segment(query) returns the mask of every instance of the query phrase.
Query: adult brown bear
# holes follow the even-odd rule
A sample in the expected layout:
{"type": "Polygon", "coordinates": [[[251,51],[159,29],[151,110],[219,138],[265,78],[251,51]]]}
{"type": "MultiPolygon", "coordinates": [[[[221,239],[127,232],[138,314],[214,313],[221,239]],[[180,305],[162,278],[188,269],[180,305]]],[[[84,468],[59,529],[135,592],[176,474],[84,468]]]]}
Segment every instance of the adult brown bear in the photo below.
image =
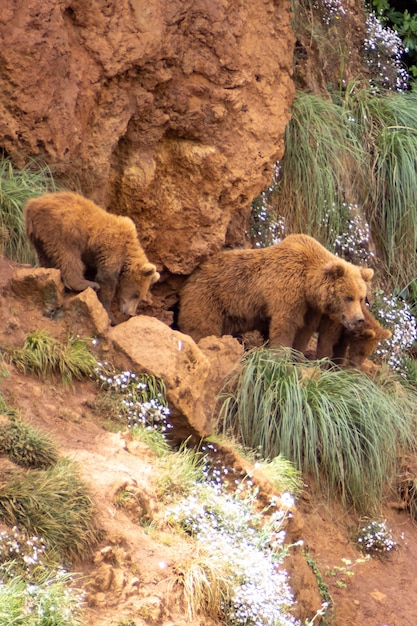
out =
{"type": "Polygon", "coordinates": [[[285,346],[304,351],[311,336],[317,329],[323,314],[351,330],[364,323],[364,314],[362,309],[367,293],[367,286],[373,275],[373,270],[356,266],[333,255],[314,239],[308,235],[294,234],[286,237],[281,243],[267,248],[231,250],[218,253],[211,257],[192,273],[181,290],[178,323],[180,330],[190,335],[197,341],[206,335],[239,334],[252,330],[259,330],[268,338],[271,346],[285,346]]]}
{"type": "Polygon", "coordinates": [[[26,234],[36,250],[40,266],[60,269],[63,283],[68,289],[79,292],[90,286],[98,292],[98,296],[112,320],[110,309],[113,296],[117,295],[120,311],[126,315],[135,315],[138,302],[144,298],[150,286],[160,278],[154,264],[149,262],[139,241],[134,223],[130,218],[110,214],[91,201],[77,194],[70,192],[47,193],[28,201],[24,209],[26,234]]]}

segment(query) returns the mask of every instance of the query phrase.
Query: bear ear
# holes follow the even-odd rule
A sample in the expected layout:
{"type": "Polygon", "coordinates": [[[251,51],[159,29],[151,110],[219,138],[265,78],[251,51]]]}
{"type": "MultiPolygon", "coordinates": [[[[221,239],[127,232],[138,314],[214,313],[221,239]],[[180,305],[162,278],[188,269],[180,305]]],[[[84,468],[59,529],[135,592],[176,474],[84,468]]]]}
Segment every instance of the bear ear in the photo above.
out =
{"type": "Polygon", "coordinates": [[[141,269],[141,272],[143,276],[147,277],[151,277],[151,284],[155,283],[159,280],[160,276],[159,272],[157,272],[156,267],[156,266],[150,263],[146,263],[141,269]]]}
{"type": "Polygon", "coordinates": [[[372,340],[376,338],[376,332],[372,329],[363,329],[362,332],[359,328],[357,334],[359,339],[366,340],[372,340]]]}
{"type": "Polygon", "coordinates": [[[361,275],[364,281],[366,282],[370,282],[372,279],[374,275],[374,270],[370,268],[361,267],[360,269],[361,275]]]}
{"type": "Polygon", "coordinates": [[[156,266],[150,263],[146,263],[142,266],[141,271],[141,272],[144,276],[148,276],[154,273],[158,273],[156,271],[156,266]]]}
{"type": "Polygon", "coordinates": [[[331,261],[324,267],[324,274],[326,278],[338,279],[343,277],[345,274],[345,267],[343,263],[338,261],[331,261]]]}
{"type": "Polygon", "coordinates": [[[379,333],[378,334],[378,339],[381,341],[386,339],[390,339],[392,336],[392,332],[387,329],[380,329],[379,333]]]}

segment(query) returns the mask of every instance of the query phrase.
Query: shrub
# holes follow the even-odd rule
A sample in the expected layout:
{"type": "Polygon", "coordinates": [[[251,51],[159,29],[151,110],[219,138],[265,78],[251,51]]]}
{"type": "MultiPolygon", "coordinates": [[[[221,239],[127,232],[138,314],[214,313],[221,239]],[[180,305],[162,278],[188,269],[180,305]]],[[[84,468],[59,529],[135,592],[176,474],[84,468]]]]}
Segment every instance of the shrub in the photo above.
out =
{"type": "Polygon", "coordinates": [[[392,533],[385,520],[380,521],[376,520],[372,520],[360,528],[356,540],[359,547],[362,550],[366,553],[372,555],[384,556],[389,552],[395,548],[396,544],[393,538],[392,533]]]}
{"type": "Polygon", "coordinates": [[[383,25],[374,12],[367,16],[366,25],[366,37],[362,53],[364,63],[370,70],[371,77],[369,81],[371,86],[377,89],[392,89],[398,91],[406,91],[408,88],[408,74],[402,62],[402,56],[404,52],[404,47],[398,33],[388,27],[383,25]]]}
{"type": "Polygon", "coordinates": [[[375,296],[375,300],[372,311],[381,324],[392,332],[392,337],[379,345],[376,351],[376,355],[385,362],[395,371],[405,376],[410,373],[410,378],[413,377],[412,373],[413,365],[407,355],[407,350],[412,347],[417,339],[417,325],[415,317],[412,313],[407,301],[394,295],[386,296],[382,291],[378,291],[375,296]]]}

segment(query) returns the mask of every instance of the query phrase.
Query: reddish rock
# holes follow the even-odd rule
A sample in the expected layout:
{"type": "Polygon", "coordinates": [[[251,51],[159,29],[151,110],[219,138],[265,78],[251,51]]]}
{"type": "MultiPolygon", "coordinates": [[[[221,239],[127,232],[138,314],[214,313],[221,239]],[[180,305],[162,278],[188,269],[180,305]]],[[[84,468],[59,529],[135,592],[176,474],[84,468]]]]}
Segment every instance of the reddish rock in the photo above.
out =
{"type": "Polygon", "coordinates": [[[126,0],[110,3],[105,0],[29,0],[10,0],[0,11],[0,145],[19,167],[33,157],[40,157],[52,166],[54,173],[88,197],[114,212],[131,215],[138,225],[140,236],[150,259],[176,274],[188,274],[205,255],[223,246],[228,230],[230,246],[244,239],[245,217],[252,199],[270,183],[272,164],[283,155],[283,136],[294,94],[292,75],[294,37],[290,25],[290,0],[262,0],[237,4],[226,0],[152,0],[145,2],[126,0]]]}
{"type": "Polygon", "coordinates": [[[155,318],[139,315],[110,329],[108,337],[113,346],[112,362],[119,368],[131,367],[137,373],[143,372],[161,377],[165,382],[174,430],[174,436],[181,440],[191,435],[200,438],[209,435],[211,431],[210,409],[204,402],[206,382],[208,378],[210,368],[208,360],[190,337],[170,328],[155,318]]]}
{"type": "Polygon", "coordinates": [[[15,270],[5,288],[6,292],[11,293],[15,297],[26,302],[28,306],[39,307],[45,316],[53,316],[58,309],[63,305],[64,289],[59,270],[42,268],[21,268],[15,270]]]}
{"type": "Polygon", "coordinates": [[[232,369],[239,366],[239,362],[243,354],[243,347],[238,340],[230,336],[216,337],[210,336],[202,339],[197,343],[198,347],[207,358],[210,364],[210,373],[205,385],[204,402],[208,410],[210,410],[212,417],[216,417],[217,402],[217,398],[223,387],[232,369]]]}
{"type": "Polygon", "coordinates": [[[65,304],[66,322],[71,329],[71,332],[85,336],[95,337],[104,335],[107,331],[110,325],[110,319],[105,309],[99,300],[96,293],[93,289],[89,288],[74,296],[70,297],[65,304]]]}

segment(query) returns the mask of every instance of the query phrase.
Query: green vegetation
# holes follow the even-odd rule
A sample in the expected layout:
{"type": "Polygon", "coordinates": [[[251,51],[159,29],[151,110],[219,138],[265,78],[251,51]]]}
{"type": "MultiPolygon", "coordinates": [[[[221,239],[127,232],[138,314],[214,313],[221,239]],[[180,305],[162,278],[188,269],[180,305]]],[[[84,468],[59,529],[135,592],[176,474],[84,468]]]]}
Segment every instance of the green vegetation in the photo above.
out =
{"type": "MultiPolygon", "coordinates": [[[[94,377],[102,392],[108,395],[109,403],[107,407],[107,414],[132,428],[136,426],[154,429],[166,434],[171,427],[168,420],[170,412],[168,407],[165,384],[162,378],[144,373],[138,374],[127,370],[120,372],[116,371],[111,365],[105,362],[98,362],[94,370],[94,377]]],[[[106,405],[103,396],[102,406],[106,411],[106,405]]]]}
{"type": "Polygon", "coordinates": [[[406,63],[409,72],[415,80],[417,77],[417,11],[411,12],[407,9],[398,11],[395,0],[391,2],[387,0],[371,0],[371,4],[381,20],[396,31],[401,38],[405,49],[404,62],[406,63]]]}
{"type": "Polygon", "coordinates": [[[95,358],[89,351],[87,347],[87,340],[69,336],[65,343],[61,343],[50,335],[48,331],[40,329],[26,335],[23,347],[9,350],[5,355],[8,360],[16,366],[18,370],[24,373],[32,373],[44,378],[49,376],[60,375],[64,383],[71,383],[74,378],[79,380],[92,375],[97,363],[95,358]]]}
{"type": "Polygon", "coordinates": [[[204,477],[205,460],[204,456],[195,452],[192,448],[188,448],[186,444],[183,444],[178,451],[163,455],[158,462],[158,472],[155,478],[156,492],[159,498],[168,499],[168,500],[177,499],[189,493],[196,483],[200,482],[204,477]]]}
{"type": "Polygon", "coordinates": [[[75,592],[67,586],[72,579],[70,575],[57,572],[45,575],[42,579],[35,582],[29,582],[18,576],[0,584],[0,623],[5,625],[14,626],[81,626],[82,622],[79,615],[80,611],[80,599],[75,592]]]}
{"type": "Polygon", "coordinates": [[[82,623],[79,619],[82,602],[80,595],[73,587],[74,577],[56,562],[55,555],[47,551],[46,546],[37,535],[28,535],[14,527],[11,531],[0,531],[0,623],[5,625],[38,626],[75,626],[82,623]]]}
{"type": "Polygon", "coordinates": [[[392,533],[385,520],[372,520],[369,521],[359,529],[356,539],[358,547],[364,552],[372,555],[385,556],[397,546],[393,538],[392,533]]]}
{"type": "Polygon", "coordinates": [[[285,458],[282,454],[279,454],[270,461],[263,461],[256,464],[257,466],[273,485],[276,490],[281,493],[288,492],[296,496],[301,493],[303,486],[303,480],[301,472],[297,469],[295,467],[293,463],[285,458]]]}
{"type": "Polygon", "coordinates": [[[363,178],[365,154],[360,139],[356,135],[347,110],[331,101],[319,96],[298,92],[292,106],[292,117],[286,129],[285,140],[286,151],[280,165],[281,173],[272,201],[272,210],[277,209],[284,219],[287,232],[306,232],[325,242],[332,243],[337,234],[343,231],[345,223],[339,209],[345,200],[345,189],[351,185],[363,190],[363,178]]]}
{"type": "Polygon", "coordinates": [[[56,189],[50,170],[46,165],[32,161],[25,167],[21,169],[15,168],[9,158],[0,158],[0,253],[13,260],[23,263],[34,263],[35,255],[25,238],[23,218],[23,206],[28,199],[56,189]]]}
{"type": "Polygon", "coordinates": [[[214,560],[210,550],[199,545],[188,558],[183,558],[177,567],[178,581],[183,585],[185,598],[189,619],[192,620],[194,616],[203,614],[214,619],[222,619],[222,607],[230,602],[233,586],[233,572],[228,553],[218,554],[214,560]]]}
{"type": "Polygon", "coordinates": [[[293,462],[298,469],[328,489],[329,496],[339,496],[345,504],[353,504],[361,513],[369,513],[379,509],[386,488],[396,477],[400,455],[415,448],[415,412],[416,394],[405,388],[394,379],[386,378],[381,387],[360,372],[331,368],[323,370],[317,362],[305,361],[294,363],[294,354],[287,350],[279,351],[262,349],[250,352],[244,357],[242,371],[234,376],[222,397],[220,413],[220,429],[239,437],[243,445],[259,450],[263,458],[274,458],[280,453],[293,462]]]}
{"type": "Polygon", "coordinates": [[[280,177],[269,199],[271,210],[283,218],[287,232],[306,232],[316,237],[331,248],[338,236],[346,230],[347,220],[346,206],[353,205],[361,207],[368,221],[383,264],[383,271],[393,286],[403,287],[411,283],[417,272],[417,264],[415,252],[417,240],[417,174],[415,164],[417,160],[417,93],[376,92],[352,82],[344,91],[334,94],[332,101],[318,96],[299,92],[294,100],[291,120],[286,129],[286,150],[280,165],[280,177]]]}
{"type": "Polygon", "coordinates": [[[98,537],[94,519],[94,507],[86,486],[80,479],[74,464],[67,459],[62,459],[51,468],[44,470],[32,470],[27,473],[19,472],[0,485],[0,519],[10,527],[16,526],[24,529],[29,533],[34,533],[42,537],[49,547],[55,549],[60,555],[72,557],[83,556],[93,548],[98,537]]]}
{"type": "Polygon", "coordinates": [[[219,485],[208,482],[196,484],[191,493],[165,510],[164,520],[174,528],[181,527],[194,541],[193,549],[177,562],[178,581],[183,584],[190,619],[205,615],[219,619],[229,626],[243,626],[249,624],[258,624],[262,626],[295,626],[300,624],[291,616],[290,609],[294,601],[287,580],[286,574],[281,566],[289,548],[284,546],[284,527],[287,511],[274,508],[260,512],[257,508],[257,490],[246,480],[235,486],[235,492],[228,492],[219,485]]]}
{"type": "Polygon", "coordinates": [[[0,454],[8,456],[10,460],[19,465],[26,468],[39,469],[46,469],[55,465],[58,459],[58,453],[57,448],[50,438],[45,434],[41,433],[16,417],[12,417],[9,423],[0,423],[0,454]]]}
{"type": "MultiPolygon", "coordinates": [[[[322,598],[324,608],[327,609],[326,618],[318,623],[323,626],[331,623],[332,619],[331,619],[334,609],[334,602],[328,586],[324,580],[323,576],[315,560],[309,551],[304,548],[303,553],[307,563],[311,569],[316,578],[320,594],[322,598]]],[[[314,620],[306,623],[306,626],[309,626],[313,624],[314,620]]],[[[321,615],[323,615],[322,611],[321,615]]]]}
{"type": "Polygon", "coordinates": [[[171,449],[169,444],[166,440],[163,433],[155,429],[144,426],[134,425],[131,430],[132,435],[135,440],[140,441],[148,446],[157,457],[162,457],[168,453],[171,449]]]}

